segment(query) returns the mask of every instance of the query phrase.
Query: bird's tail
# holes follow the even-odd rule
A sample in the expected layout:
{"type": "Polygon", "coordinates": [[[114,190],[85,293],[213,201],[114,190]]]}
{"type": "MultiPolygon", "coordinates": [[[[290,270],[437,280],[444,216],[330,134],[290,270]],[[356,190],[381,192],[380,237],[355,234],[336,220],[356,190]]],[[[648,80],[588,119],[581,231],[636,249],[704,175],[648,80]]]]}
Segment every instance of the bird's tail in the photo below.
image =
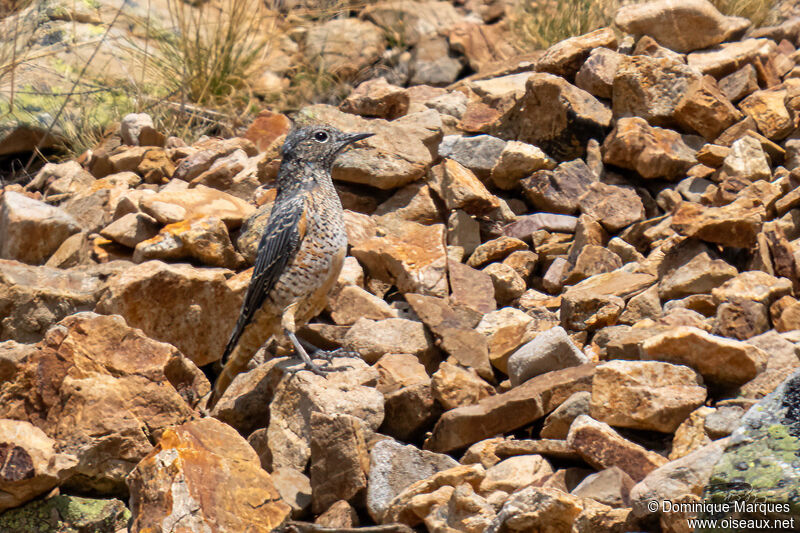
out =
{"type": "Polygon", "coordinates": [[[206,405],[209,414],[236,376],[245,371],[249,362],[262,345],[278,332],[279,328],[278,323],[269,328],[257,327],[262,324],[255,323],[247,327],[232,350],[226,350],[227,357],[221,372],[215,381],[213,389],[206,405]]]}

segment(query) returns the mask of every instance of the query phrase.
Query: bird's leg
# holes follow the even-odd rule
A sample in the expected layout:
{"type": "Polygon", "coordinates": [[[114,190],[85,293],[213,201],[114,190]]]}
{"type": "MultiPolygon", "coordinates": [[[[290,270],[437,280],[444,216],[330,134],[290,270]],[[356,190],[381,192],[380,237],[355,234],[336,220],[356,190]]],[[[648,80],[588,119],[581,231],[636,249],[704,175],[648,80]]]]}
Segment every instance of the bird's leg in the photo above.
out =
{"type": "Polygon", "coordinates": [[[298,338],[299,342],[312,354],[315,359],[322,359],[328,361],[338,357],[345,358],[360,358],[358,352],[348,350],[342,347],[331,350],[325,350],[317,347],[308,341],[300,338],[298,338]]]}
{"type": "Polygon", "coordinates": [[[297,354],[299,355],[308,369],[318,375],[323,376],[327,373],[337,371],[342,371],[347,370],[347,367],[335,367],[331,368],[329,364],[323,367],[316,365],[311,359],[299,340],[294,333],[287,329],[285,332],[294,346],[297,354]]]}

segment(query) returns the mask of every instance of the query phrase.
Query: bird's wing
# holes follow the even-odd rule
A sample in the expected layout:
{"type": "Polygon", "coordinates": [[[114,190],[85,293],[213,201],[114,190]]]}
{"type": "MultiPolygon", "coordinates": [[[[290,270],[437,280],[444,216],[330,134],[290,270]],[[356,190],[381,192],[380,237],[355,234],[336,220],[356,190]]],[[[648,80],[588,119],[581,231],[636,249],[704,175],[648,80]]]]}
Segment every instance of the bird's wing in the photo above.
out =
{"type": "Polygon", "coordinates": [[[302,194],[274,204],[265,230],[260,242],[252,276],[237,322],[232,332],[221,360],[223,365],[238,342],[241,335],[276,283],[286,266],[296,253],[305,235],[305,202],[302,194]]]}

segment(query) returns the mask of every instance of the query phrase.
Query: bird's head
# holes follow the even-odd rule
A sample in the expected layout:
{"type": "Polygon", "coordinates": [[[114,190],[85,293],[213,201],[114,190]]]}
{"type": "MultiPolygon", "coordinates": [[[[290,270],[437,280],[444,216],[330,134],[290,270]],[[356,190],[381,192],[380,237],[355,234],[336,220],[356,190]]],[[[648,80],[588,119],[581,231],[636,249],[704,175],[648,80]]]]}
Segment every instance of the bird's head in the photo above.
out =
{"type": "Polygon", "coordinates": [[[281,150],[281,154],[284,160],[293,160],[323,164],[330,167],[338,154],[349,145],[359,140],[367,138],[375,134],[369,133],[345,133],[331,126],[323,125],[315,125],[292,130],[288,135],[281,150]]]}

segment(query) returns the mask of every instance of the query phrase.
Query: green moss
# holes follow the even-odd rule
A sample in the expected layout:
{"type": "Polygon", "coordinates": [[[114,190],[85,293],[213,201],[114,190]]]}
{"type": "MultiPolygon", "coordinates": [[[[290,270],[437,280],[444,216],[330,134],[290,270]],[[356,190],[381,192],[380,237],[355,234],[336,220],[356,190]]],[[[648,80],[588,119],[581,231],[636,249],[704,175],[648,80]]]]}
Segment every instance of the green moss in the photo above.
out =
{"type": "Polygon", "coordinates": [[[126,526],[130,518],[130,512],[121,501],[114,499],[94,499],[60,495],[46,500],[37,500],[19,508],[10,510],[0,514],[0,533],[34,532],[39,533],[113,533],[126,526]]]}

